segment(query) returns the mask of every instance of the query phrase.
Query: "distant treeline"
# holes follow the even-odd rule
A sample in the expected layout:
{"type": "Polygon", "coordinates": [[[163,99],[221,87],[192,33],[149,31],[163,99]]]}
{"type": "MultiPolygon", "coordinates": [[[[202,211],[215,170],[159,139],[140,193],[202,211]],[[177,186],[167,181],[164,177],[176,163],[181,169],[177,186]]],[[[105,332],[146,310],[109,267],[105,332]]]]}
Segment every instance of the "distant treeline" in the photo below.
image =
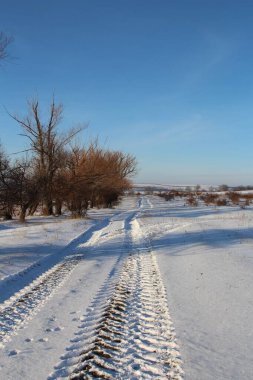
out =
{"type": "Polygon", "coordinates": [[[253,193],[244,193],[233,191],[225,191],[209,192],[201,190],[197,191],[180,191],[172,190],[168,192],[163,192],[157,193],[158,196],[165,199],[165,201],[172,201],[176,199],[184,199],[184,205],[188,205],[194,207],[205,204],[207,206],[211,205],[218,206],[239,206],[242,208],[244,208],[252,203],[253,197],[253,193]]]}
{"type": "Polygon", "coordinates": [[[203,186],[196,184],[198,185],[192,186],[187,185],[175,186],[176,185],[165,187],[166,186],[159,187],[159,185],[157,185],[151,186],[153,185],[146,186],[134,185],[133,187],[133,191],[134,189],[136,193],[140,192],[139,193],[143,192],[146,194],[150,194],[159,192],[161,193],[165,193],[170,191],[185,192],[194,192],[198,191],[207,192],[214,192],[235,191],[246,191],[253,190],[253,186],[252,185],[242,186],[244,185],[234,186],[229,186],[225,184],[214,186],[209,186],[207,189],[207,186],[203,186]]]}
{"type": "Polygon", "coordinates": [[[235,191],[244,191],[253,190],[253,186],[245,186],[239,185],[241,186],[230,187],[235,191]]]}
{"type": "Polygon", "coordinates": [[[33,215],[38,209],[45,215],[61,215],[63,207],[69,210],[73,217],[80,217],[86,214],[88,207],[111,207],[125,191],[132,186],[129,177],[136,172],[136,158],[120,151],[113,151],[101,148],[96,140],[85,146],[79,143],[74,143],[83,127],[68,130],[65,134],[59,132],[58,125],[62,119],[63,109],[62,105],[57,105],[53,99],[50,106],[48,121],[44,124],[41,118],[40,109],[38,100],[34,100],[28,103],[28,114],[24,117],[10,115],[21,127],[20,133],[29,143],[29,148],[24,150],[22,158],[13,160],[6,154],[2,146],[0,150],[0,215],[6,219],[11,219],[14,215],[18,215],[21,221],[25,220],[26,215],[33,215]]]}

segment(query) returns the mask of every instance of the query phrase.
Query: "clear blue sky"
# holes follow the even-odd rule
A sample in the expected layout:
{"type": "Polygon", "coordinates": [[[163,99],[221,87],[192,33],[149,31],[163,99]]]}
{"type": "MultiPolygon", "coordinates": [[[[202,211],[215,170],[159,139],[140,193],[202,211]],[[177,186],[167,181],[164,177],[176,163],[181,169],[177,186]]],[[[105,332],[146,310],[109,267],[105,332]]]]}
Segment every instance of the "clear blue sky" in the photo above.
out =
{"type": "Polygon", "coordinates": [[[11,112],[26,114],[26,100],[37,95],[46,110],[54,91],[56,99],[65,106],[62,129],[87,121],[90,125],[82,137],[87,140],[89,136],[99,136],[101,142],[112,149],[118,149],[135,155],[139,163],[139,172],[134,181],[141,182],[203,184],[253,184],[253,21],[253,0],[247,0],[91,0],[21,0],[8,0],[0,3],[0,30],[14,36],[15,40],[10,49],[13,58],[0,66],[0,138],[8,153],[22,149],[25,143],[15,122],[9,118],[3,106],[11,112]]]}

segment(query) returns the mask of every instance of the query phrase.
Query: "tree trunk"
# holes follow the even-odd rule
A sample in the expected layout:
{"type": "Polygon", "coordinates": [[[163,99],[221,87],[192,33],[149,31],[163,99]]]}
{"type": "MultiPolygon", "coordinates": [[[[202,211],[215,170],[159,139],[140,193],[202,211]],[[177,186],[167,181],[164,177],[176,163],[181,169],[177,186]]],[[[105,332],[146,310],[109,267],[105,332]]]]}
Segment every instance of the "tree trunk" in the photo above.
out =
{"type": "Polygon", "coordinates": [[[48,211],[48,215],[53,215],[54,214],[53,211],[53,203],[54,202],[50,201],[47,206],[48,211]]]}
{"type": "Polygon", "coordinates": [[[30,207],[28,215],[31,216],[33,216],[38,207],[39,203],[35,203],[30,207]]]}
{"type": "Polygon", "coordinates": [[[27,206],[21,206],[21,209],[19,217],[19,221],[22,223],[26,222],[25,221],[27,206]]]}
{"type": "Polygon", "coordinates": [[[12,216],[10,212],[9,211],[5,211],[3,217],[4,220],[12,220],[12,216]]]}
{"type": "Polygon", "coordinates": [[[62,200],[61,202],[58,198],[56,201],[55,210],[55,214],[58,215],[62,215],[62,200]]]}
{"type": "Polygon", "coordinates": [[[45,205],[43,209],[43,215],[48,216],[53,215],[53,204],[52,200],[46,200],[45,203],[45,205]]]}

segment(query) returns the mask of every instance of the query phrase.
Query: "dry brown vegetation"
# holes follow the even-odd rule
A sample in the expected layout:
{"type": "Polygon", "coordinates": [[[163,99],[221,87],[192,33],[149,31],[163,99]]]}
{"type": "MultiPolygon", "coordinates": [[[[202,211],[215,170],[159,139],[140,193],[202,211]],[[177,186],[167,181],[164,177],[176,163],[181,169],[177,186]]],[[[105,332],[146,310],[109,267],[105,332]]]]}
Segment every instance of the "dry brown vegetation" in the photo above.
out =
{"type": "Polygon", "coordinates": [[[48,119],[45,123],[41,117],[40,109],[38,100],[34,100],[28,103],[28,114],[22,118],[16,115],[10,115],[21,127],[21,134],[29,143],[29,148],[24,151],[29,158],[23,158],[12,162],[8,156],[0,148],[0,211],[2,216],[10,219],[17,209],[21,221],[24,221],[27,214],[32,215],[40,207],[44,215],[60,215],[63,206],[69,210],[74,217],[79,217],[85,215],[88,207],[111,207],[125,191],[131,187],[130,176],[136,172],[136,160],[133,156],[121,152],[102,149],[97,142],[92,142],[86,147],[73,145],[73,139],[84,128],[70,129],[65,134],[59,133],[58,126],[62,119],[63,109],[61,104],[57,105],[53,99],[50,106],[48,119]]]}
{"type": "MultiPolygon", "coordinates": [[[[200,204],[204,204],[207,206],[211,205],[218,206],[239,206],[242,208],[244,208],[252,203],[253,199],[253,194],[249,193],[243,193],[234,191],[222,192],[223,193],[218,192],[196,191],[180,191],[170,190],[172,191],[158,193],[157,195],[163,198],[167,201],[170,201],[176,198],[181,198],[185,199],[185,204],[190,205],[188,206],[196,207],[200,204]]],[[[224,188],[224,184],[222,188],[224,188]]]]}
{"type": "Polygon", "coordinates": [[[194,207],[198,206],[198,202],[196,196],[195,198],[192,194],[190,195],[186,198],[186,203],[190,206],[194,207]]]}

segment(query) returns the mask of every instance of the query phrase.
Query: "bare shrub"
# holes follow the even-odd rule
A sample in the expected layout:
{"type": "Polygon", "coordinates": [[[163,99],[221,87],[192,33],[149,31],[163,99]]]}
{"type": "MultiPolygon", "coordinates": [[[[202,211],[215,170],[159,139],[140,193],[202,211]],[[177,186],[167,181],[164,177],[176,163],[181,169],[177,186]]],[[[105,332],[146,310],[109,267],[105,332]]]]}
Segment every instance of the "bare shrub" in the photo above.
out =
{"type": "Polygon", "coordinates": [[[194,196],[190,195],[186,200],[187,204],[190,206],[194,207],[198,206],[198,202],[196,198],[194,196]]]}
{"type": "Polygon", "coordinates": [[[92,143],[87,149],[83,148],[75,147],[69,155],[68,162],[64,175],[67,185],[65,197],[67,205],[73,216],[80,217],[86,214],[88,207],[112,207],[123,193],[131,188],[131,184],[129,177],[136,171],[136,161],[134,157],[120,152],[115,152],[101,149],[96,143],[92,143]]]}
{"type": "Polygon", "coordinates": [[[253,193],[249,193],[245,194],[240,194],[240,197],[245,200],[248,204],[246,205],[248,205],[252,202],[253,198],[253,193]]]}
{"type": "Polygon", "coordinates": [[[239,204],[240,200],[240,194],[236,192],[228,192],[226,195],[229,200],[230,200],[232,204],[237,205],[239,204]]]}
{"type": "Polygon", "coordinates": [[[175,197],[175,192],[173,191],[169,191],[171,192],[164,192],[159,194],[159,196],[165,199],[165,201],[170,201],[174,199],[175,197]]]}
{"type": "Polygon", "coordinates": [[[218,198],[217,200],[216,198],[215,205],[218,206],[226,206],[227,204],[227,200],[224,198],[218,198]]]}
{"type": "Polygon", "coordinates": [[[202,194],[200,197],[201,201],[202,199],[206,205],[215,204],[216,204],[216,202],[219,196],[218,195],[218,194],[213,193],[209,194],[211,193],[205,193],[207,194],[202,194]]]}

